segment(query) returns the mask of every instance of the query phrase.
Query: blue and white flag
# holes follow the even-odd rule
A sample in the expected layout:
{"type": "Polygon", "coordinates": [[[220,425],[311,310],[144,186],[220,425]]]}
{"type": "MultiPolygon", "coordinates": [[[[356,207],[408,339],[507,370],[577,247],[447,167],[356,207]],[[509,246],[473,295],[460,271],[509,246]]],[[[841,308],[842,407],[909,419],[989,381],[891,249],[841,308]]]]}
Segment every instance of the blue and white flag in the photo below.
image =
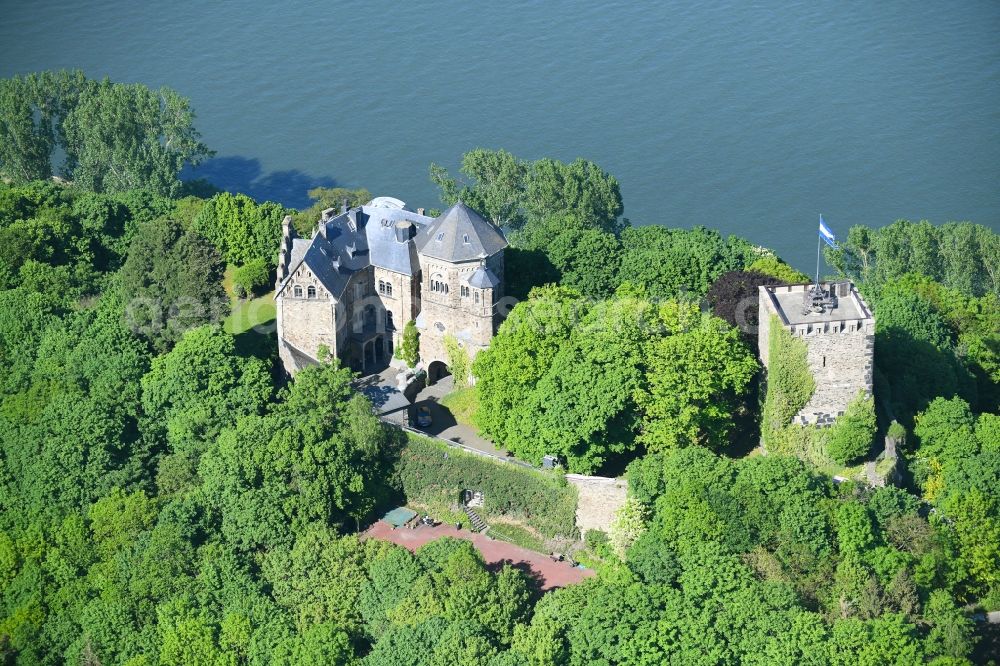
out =
{"type": "Polygon", "coordinates": [[[831,247],[836,248],[837,247],[834,233],[825,225],[822,215],[820,215],[819,224],[819,237],[831,247]]]}

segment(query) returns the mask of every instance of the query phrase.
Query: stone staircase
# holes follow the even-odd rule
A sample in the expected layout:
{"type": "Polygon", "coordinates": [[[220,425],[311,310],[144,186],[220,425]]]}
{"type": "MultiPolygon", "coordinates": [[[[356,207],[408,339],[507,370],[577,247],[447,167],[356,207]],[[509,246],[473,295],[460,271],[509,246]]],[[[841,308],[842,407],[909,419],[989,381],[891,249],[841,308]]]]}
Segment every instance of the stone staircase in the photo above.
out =
{"type": "Polygon", "coordinates": [[[477,532],[481,533],[486,531],[490,528],[485,521],[467,505],[463,505],[463,509],[470,520],[473,532],[477,532]]]}

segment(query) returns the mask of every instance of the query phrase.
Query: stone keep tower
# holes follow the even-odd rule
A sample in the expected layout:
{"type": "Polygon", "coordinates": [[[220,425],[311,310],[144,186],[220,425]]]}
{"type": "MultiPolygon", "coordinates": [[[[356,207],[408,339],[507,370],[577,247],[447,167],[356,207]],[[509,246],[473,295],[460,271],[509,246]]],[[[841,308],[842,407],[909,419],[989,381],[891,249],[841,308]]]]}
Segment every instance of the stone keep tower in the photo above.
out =
{"type": "Polygon", "coordinates": [[[420,295],[420,313],[416,320],[420,335],[420,353],[422,362],[427,365],[430,381],[435,381],[440,368],[448,363],[444,342],[446,336],[451,335],[465,348],[471,361],[480,350],[487,348],[499,322],[495,306],[503,295],[504,260],[503,251],[507,242],[501,230],[460,201],[420,230],[415,239],[421,270],[420,295]]]}
{"type": "Polygon", "coordinates": [[[807,347],[807,362],[815,383],[815,391],[807,404],[796,416],[793,422],[802,425],[829,425],[846,410],[848,404],[861,392],[868,396],[872,394],[875,320],[871,311],[850,281],[819,284],[819,291],[814,291],[814,285],[759,286],[759,316],[758,343],[759,355],[765,368],[769,367],[770,326],[775,321],[794,336],[804,341],[807,347]]]}

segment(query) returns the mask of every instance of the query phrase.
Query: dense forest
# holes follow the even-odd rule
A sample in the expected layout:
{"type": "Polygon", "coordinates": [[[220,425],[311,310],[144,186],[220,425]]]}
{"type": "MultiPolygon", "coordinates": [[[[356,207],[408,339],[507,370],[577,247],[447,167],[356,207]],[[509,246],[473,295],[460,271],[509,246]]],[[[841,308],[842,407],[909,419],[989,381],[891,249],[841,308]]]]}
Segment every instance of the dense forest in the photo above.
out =
{"type": "MultiPolygon", "coordinates": [[[[857,225],[826,259],[839,276],[851,277],[877,312],[875,394],[827,430],[793,430],[788,414],[812,389],[796,375],[794,344],[777,338],[790,359],[782,389],[761,395],[755,336],[757,286],[807,280],[767,249],[702,227],[637,226],[626,219],[617,181],[592,162],[524,161],[504,151],[474,150],[464,156],[459,177],[431,165],[444,205],[460,198],[509,231],[507,291],[518,298],[489,350],[470,360],[477,384],[465,389],[473,421],[484,434],[527,462],[557,453],[570,471],[625,474],[630,496],[610,533],[587,532],[583,554],[599,574],[577,585],[542,593],[536,579],[515,566],[492,567],[466,540],[442,539],[411,552],[358,534],[384,508],[404,502],[432,475],[433,458],[376,417],[348,371],[331,358],[286,380],[278,369],[273,333],[233,325],[234,313],[270,288],[283,215],[307,233],[325,206],[369,199],[365,190],[314,190],[314,207],[299,212],[178,179],[181,167],[205,156],[188,102],[173,91],[89,80],[79,73],[46,73],[0,81],[0,500],[0,661],[11,664],[386,664],[527,666],[605,664],[962,664],[989,660],[1000,640],[973,617],[1000,606],[1000,237],[982,225],[899,221],[880,228],[857,225]],[[830,476],[878,453],[885,436],[899,442],[902,487],[875,487],[830,476]],[[763,436],[772,453],[748,455],[763,436]]],[[[557,474],[528,488],[514,475],[494,481],[512,496],[557,503],[571,494],[557,474]]],[[[552,504],[543,516],[557,532],[570,508],[552,504]]]]}

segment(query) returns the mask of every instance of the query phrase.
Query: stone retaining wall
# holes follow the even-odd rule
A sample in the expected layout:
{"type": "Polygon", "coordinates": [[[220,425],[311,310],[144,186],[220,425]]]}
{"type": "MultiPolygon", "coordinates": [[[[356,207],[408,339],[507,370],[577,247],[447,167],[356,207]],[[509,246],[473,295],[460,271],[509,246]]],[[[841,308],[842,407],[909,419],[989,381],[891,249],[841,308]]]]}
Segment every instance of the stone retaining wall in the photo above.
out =
{"type": "Polygon", "coordinates": [[[624,479],[566,474],[567,481],[577,488],[578,496],[576,522],[582,538],[588,530],[599,530],[608,532],[617,512],[626,501],[628,484],[624,479]]]}

